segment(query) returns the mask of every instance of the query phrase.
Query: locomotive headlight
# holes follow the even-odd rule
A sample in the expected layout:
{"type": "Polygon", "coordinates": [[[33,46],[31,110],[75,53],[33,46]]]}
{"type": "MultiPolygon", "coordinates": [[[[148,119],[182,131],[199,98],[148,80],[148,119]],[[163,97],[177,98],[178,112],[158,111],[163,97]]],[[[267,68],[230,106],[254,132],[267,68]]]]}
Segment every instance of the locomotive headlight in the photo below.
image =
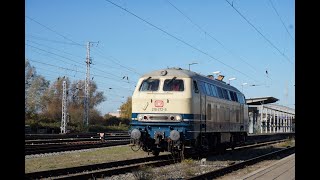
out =
{"type": "Polygon", "coordinates": [[[133,129],[131,132],[131,138],[135,139],[137,139],[135,140],[140,139],[141,135],[141,132],[137,129],[133,129]]]}
{"type": "Polygon", "coordinates": [[[138,115],[138,120],[142,120],[143,119],[143,115],[141,114],[138,115]]]}
{"type": "Polygon", "coordinates": [[[177,115],[176,114],[175,119],[179,121],[183,119],[182,118],[181,115],[177,115]]]}
{"type": "Polygon", "coordinates": [[[175,141],[178,140],[179,140],[180,136],[180,134],[177,130],[173,130],[170,132],[170,136],[169,136],[171,140],[175,141]]]}

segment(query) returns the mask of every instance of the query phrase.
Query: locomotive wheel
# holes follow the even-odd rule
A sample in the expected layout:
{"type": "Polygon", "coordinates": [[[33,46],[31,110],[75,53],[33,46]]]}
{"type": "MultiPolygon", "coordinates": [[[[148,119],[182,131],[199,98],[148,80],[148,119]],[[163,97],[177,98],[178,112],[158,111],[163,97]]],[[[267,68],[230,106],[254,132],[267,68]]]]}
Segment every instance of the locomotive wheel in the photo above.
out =
{"type": "Polygon", "coordinates": [[[131,146],[131,149],[136,152],[136,151],[140,150],[141,146],[135,145],[131,146]]]}
{"type": "Polygon", "coordinates": [[[158,156],[160,152],[159,150],[152,150],[152,153],[154,156],[158,156]]]}

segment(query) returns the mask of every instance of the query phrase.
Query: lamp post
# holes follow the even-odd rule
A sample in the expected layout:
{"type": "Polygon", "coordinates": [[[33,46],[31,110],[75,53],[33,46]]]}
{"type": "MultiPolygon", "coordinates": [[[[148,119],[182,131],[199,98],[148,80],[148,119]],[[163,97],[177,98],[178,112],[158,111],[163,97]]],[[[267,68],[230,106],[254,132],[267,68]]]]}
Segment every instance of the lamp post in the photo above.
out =
{"type": "Polygon", "coordinates": [[[199,64],[197,63],[192,63],[188,64],[189,66],[189,72],[190,70],[190,65],[199,64]]]}
{"type": "Polygon", "coordinates": [[[233,78],[229,78],[229,84],[230,86],[230,81],[235,80],[237,79],[234,77],[233,78]]]}

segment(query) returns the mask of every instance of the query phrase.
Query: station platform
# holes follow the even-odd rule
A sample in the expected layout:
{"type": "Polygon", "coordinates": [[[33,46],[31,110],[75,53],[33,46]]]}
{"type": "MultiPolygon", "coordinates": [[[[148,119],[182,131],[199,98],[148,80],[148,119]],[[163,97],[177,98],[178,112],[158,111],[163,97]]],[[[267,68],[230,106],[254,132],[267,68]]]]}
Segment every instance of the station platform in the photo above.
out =
{"type": "Polygon", "coordinates": [[[241,179],[246,180],[291,180],[295,179],[295,154],[293,154],[280,160],[268,166],[255,171],[241,178],[241,179]]]}

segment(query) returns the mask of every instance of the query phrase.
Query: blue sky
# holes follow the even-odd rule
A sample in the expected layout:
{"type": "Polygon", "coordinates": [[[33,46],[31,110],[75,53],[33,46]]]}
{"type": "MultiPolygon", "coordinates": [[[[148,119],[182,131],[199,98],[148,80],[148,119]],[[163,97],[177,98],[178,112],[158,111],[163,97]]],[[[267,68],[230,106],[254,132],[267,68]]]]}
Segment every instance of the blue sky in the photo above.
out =
{"type": "Polygon", "coordinates": [[[250,0],[205,0],[201,1],[187,0],[159,0],[151,1],[141,0],[137,1],[121,0],[98,0],[92,1],[84,0],[52,1],[26,0],[25,5],[25,55],[36,68],[38,74],[42,75],[52,82],[59,76],[66,76],[73,80],[85,80],[86,63],[86,45],[88,41],[95,42],[91,47],[90,55],[93,63],[90,70],[90,76],[98,85],[98,90],[103,91],[107,100],[98,107],[102,114],[115,112],[126,99],[131,96],[139,76],[150,71],[170,67],[179,67],[188,69],[190,63],[198,63],[190,66],[193,71],[206,75],[218,70],[225,76],[225,80],[235,77],[230,83],[243,92],[247,98],[270,96],[278,98],[279,104],[295,108],[295,0],[262,0],[258,1],[250,0]],[[128,79],[122,79],[125,75],[128,79]]]}

